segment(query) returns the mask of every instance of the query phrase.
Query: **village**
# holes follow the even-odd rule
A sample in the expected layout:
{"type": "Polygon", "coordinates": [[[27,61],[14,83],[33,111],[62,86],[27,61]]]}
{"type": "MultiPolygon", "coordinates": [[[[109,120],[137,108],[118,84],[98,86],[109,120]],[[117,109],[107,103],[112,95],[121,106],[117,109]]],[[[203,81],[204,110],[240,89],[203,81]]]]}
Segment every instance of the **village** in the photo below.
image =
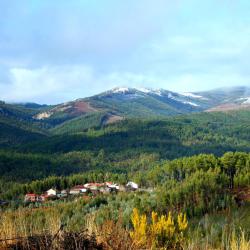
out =
{"type": "Polygon", "coordinates": [[[45,202],[51,200],[64,199],[70,197],[74,197],[82,196],[87,198],[88,197],[94,197],[100,194],[109,194],[113,193],[114,194],[120,192],[131,192],[139,190],[139,187],[137,183],[130,181],[125,185],[125,186],[110,182],[98,183],[88,183],[81,185],[77,185],[69,189],[59,190],[55,188],[51,188],[42,194],[31,193],[27,193],[24,198],[24,202],[26,203],[45,202]]]}

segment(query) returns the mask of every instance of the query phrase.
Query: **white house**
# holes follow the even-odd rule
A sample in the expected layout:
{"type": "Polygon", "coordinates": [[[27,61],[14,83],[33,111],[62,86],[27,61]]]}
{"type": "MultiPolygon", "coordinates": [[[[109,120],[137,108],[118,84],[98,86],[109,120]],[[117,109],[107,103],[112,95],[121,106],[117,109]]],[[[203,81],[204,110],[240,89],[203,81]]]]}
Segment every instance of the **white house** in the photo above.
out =
{"type": "Polygon", "coordinates": [[[46,191],[46,194],[49,196],[56,196],[57,195],[57,191],[54,189],[50,189],[46,191]]]}
{"type": "Polygon", "coordinates": [[[134,182],[131,181],[127,183],[126,186],[126,187],[131,189],[136,190],[138,189],[138,184],[134,182]]]}
{"type": "Polygon", "coordinates": [[[115,184],[110,184],[106,186],[109,187],[109,188],[119,190],[120,189],[119,185],[115,184]]]}

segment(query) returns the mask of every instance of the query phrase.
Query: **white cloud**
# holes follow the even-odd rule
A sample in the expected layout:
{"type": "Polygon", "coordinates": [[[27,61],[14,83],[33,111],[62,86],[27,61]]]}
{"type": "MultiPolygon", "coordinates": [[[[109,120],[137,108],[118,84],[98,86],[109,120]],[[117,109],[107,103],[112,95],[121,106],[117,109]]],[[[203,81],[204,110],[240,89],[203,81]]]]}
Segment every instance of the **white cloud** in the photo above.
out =
{"type": "Polygon", "coordinates": [[[226,75],[219,73],[214,72],[216,73],[210,73],[208,74],[204,73],[192,75],[193,74],[185,74],[178,76],[170,78],[167,80],[172,83],[171,84],[172,89],[180,92],[197,91],[210,90],[214,88],[223,87],[237,86],[250,85],[250,77],[239,74],[233,72],[229,73],[229,71],[226,75]]]}
{"type": "Polygon", "coordinates": [[[93,95],[116,86],[148,86],[151,84],[155,84],[158,80],[152,76],[125,72],[113,72],[100,75],[89,66],[85,65],[69,65],[67,66],[48,66],[34,69],[22,68],[14,68],[10,69],[8,83],[0,83],[0,99],[10,102],[32,102],[56,104],[57,103],[93,95]]]}
{"type": "Polygon", "coordinates": [[[36,69],[16,68],[10,69],[10,83],[6,84],[0,84],[0,98],[7,101],[11,101],[15,102],[22,101],[30,101],[43,102],[56,103],[73,98],[79,97],[79,94],[85,95],[84,92],[88,92],[87,90],[91,85],[93,81],[93,73],[91,68],[87,66],[83,65],[69,65],[71,66],[51,67],[44,67],[36,69]]]}
{"type": "Polygon", "coordinates": [[[10,102],[33,102],[55,104],[79,98],[87,97],[117,86],[139,87],[162,88],[179,92],[205,90],[203,86],[209,86],[218,87],[223,86],[246,85],[250,85],[250,76],[239,74],[232,72],[225,75],[217,72],[209,73],[191,74],[180,74],[177,76],[160,77],[152,73],[145,74],[141,73],[121,72],[115,72],[99,74],[88,65],[67,65],[69,66],[44,67],[35,69],[19,68],[12,68],[9,73],[10,77],[9,82],[4,84],[0,82],[0,99],[10,102]]]}

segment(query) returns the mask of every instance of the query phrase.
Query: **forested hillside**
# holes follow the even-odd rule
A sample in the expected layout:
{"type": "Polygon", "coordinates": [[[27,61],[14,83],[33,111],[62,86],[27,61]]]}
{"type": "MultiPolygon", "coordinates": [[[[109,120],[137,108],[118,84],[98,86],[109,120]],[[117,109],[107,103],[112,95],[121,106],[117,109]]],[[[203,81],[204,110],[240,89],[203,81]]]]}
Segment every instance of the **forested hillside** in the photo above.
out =
{"type": "MultiPolygon", "coordinates": [[[[44,133],[35,133],[30,130],[23,130],[9,126],[2,126],[1,135],[2,140],[1,147],[1,174],[2,178],[9,178],[30,180],[38,178],[43,178],[52,174],[59,175],[64,175],[89,170],[93,170],[99,167],[106,169],[116,167],[118,163],[130,159],[135,159],[143,155],[150,155],[154,154],[158,159],[171,159],[203,153],[212,153],[219,156],[228,151],[250,151],[250,111],[239,111],[241,112],[221,113],[203,113],[192,115],[187,115],[161,120],[140,120],[132,119],[121,121],[117,123],[94,129],[84,130],[81,132],[69,122],[64,134],[58,135],[54,135],[52,130],[40,130],[44,133]],[[106,158],[103,162],[98,162],[101,156],[106,158]]],[[[78,121],[80,127],[81,120],[78,121]]],[[[58,130],[54,132],[58,134],[58,130]]]]}

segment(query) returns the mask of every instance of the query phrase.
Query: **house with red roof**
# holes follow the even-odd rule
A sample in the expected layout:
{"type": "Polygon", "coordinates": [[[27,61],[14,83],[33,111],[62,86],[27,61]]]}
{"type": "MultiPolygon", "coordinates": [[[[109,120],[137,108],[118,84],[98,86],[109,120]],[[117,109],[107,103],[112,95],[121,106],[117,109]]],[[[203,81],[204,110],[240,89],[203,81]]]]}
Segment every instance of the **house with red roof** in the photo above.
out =
{"type": "Polygon", "coordinates": [[[34,193],[27,193],[25,196],[24,201],[27,202],[34,202],[39,201],[39,195],[38,195],[34,193]]]}
{"type": "Polygon", "coordinates": [[[74,187],[70,189],[69,194],[76,195],[77,194],[86,193],[87,192],[87,188],[83,185],[78,185],[74,186],[74,187]]]}

